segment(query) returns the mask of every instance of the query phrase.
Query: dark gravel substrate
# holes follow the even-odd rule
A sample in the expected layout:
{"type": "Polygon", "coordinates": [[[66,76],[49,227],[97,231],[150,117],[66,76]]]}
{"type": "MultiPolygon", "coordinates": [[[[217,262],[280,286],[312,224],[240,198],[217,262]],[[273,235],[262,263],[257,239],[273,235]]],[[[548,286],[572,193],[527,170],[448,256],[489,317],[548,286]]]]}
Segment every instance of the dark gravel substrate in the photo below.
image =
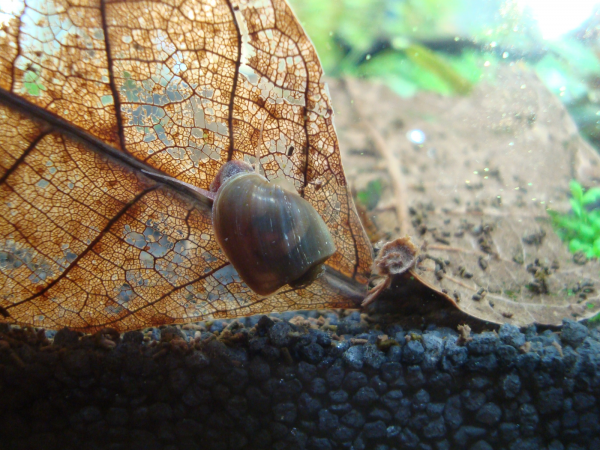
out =
{"type": "Polygon", "coordinates": [[[218,321],[206,326],[169,327],[119,335],[108,331],[85,337],[65,329],[47,339],[48,334],[7,327],[0,328],[0,449],[145,449],[372,449],[569,450],[600,450],[600,331],[566,320],[560,334],[549,330],[538,334],[533,326],[523,334],[516,327],[504,325],[497,332],[484,332],[463,340],[455,330],[431,327],[427,331],[403,329],[397,325],[371,326],[355,312],[342,320],[331,311],[317,321],[317,313],[246,319],[233,325],[218,321]]]}

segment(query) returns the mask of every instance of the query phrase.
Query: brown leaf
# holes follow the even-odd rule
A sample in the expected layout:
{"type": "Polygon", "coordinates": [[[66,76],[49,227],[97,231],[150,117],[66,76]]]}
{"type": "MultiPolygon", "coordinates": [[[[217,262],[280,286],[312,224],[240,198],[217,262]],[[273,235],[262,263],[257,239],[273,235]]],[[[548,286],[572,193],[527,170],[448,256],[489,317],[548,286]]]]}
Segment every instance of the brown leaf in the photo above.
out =
{"type": "MultiPolygon", "coordinates": [[[[411,99],[400,99],[385,88],[348,80],[348,88],[333,89],[338,115],[338,127],[343,148],[348,148],[349,167],[356,168],[348,176],[358,189],[375,176],[387,179],[390,165],[395,164],[403,179],[395,184],[405,189],[399,194],[406,199],[398,201],[398,193],[388,188],[375,212],[377,223],[391,236],[399,236],[397,212],[413,240],[422,250],[413,275],[457,304],[460,309],[475,317],[497,323],[509,322],[519,325],[533,323],[559,325],[563,318],[584,319],[600,311],[600,263],[592,260],[580,266],[552,229],[546,207],[567,212],[568,186],[570,179],[577,178],[585,183],[598,176],[599,157],[582,138],[564,108],[533,74],[522,69],[506,67],[500,70],[495,84],[481,83],[468,98],[449,98],[423,93],[411,99]],[[408,137],[412,130],[422,130],[426,141],[421,145],[411,143],[408,137]],[[375,131],[356,126],[356,116],[362,117],[375,131]]],[[[389,181],[383,185],[396,186],[389,181]]]]}
{"type": "Polygon", "coordinates": [[[363,294],[370,273],[371,250],[357,216],[342,169],[329,96],[321,79],[322,71],[314,48],[284,0],[261,2],[218,1],[215,6],[192,0],[175,5],[165,2],[94,1],[78,6],[59,0],[39,3],[36,7],[20,5],[0,30],[0,261],[0,310],[10,315],[10,321],[47,328],[69,327],[89,331],[109,326],[120,331],[162,324],[298,309],[354,306],[363,294]],[[230,159],[255,160],[257,146],[266,178],[286,177],[317,210],[332,231],[338,251],[328,262],[327,274],[307,288],[284,291],[266,299],[257,297],[242,283],[214,240],[209,207],[189,194],[145,177],[140,170],[151,169],[205,189],[221,166],[230,159]],[[266,116],[262,141],[258,142],[262,118],[266,116]]]}

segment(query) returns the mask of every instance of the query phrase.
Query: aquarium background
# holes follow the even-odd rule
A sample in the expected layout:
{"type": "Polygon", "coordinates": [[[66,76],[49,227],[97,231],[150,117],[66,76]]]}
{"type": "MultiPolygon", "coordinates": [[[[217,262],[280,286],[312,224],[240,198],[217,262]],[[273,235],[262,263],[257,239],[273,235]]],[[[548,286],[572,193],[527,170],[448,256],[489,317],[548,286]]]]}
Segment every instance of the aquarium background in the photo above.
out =
{"type": "MultiPolygon", "coordinates": [[[[562,102],[575,122],[581,134],[597,151],[600,145],[600,54],[598,44],[600,25],[600,4],[594,0],[573,2],[528,0],[490,1],[453,0],[443,2],[435,0],[346,1],[332,2],[309,0],[290,2],[317,49],[326,75],[335,79],[359,78],[384,84],[402,98],[409,99],[421,93],[429,92],[448,97],[469,96],[476,85],[485,82],[499,90],[505,89],[498,72],[504,68],[516,66],[536,74],[546,88],[562,102]]],[[[600,197],[600,190],[595,184],[581,185],[580,181],[573,180],[562,189],[570,191],[571,210],[567,213],[548,210],[555,230],[572,253],[582,252],[588,259],[600,257],[600,212],[597,208],[600,197]]],[[[384,182],[374,179],[356,193],[356,201],[368,210],[373,210],[381,198],[384,182]]],[[[425,137],[419,129],[406,136],[414,144],[421,144],[425,137]]],[[[600,320],[597,314],[591,322],[600,320]]]]}
{"type": "Polygon", "coordinates": [[[504,1],[440,0],[347,0],[331,2],[291,0],[291,4],[317,49],[326,74],[333,77],[354,76],[384,81],[400,96],[409,97],[420,91],[431,91],[446,95],[467,95],[474,85],[484,80],[494,80],[497,68],[504,64],[522,64],[532,68],[544,83],[567,107],[585,137],[598,148],[600,136],[599,76],[600,66],[598,43],[600,7],[595,0],[564,1],[512,0],[504,1]]]}

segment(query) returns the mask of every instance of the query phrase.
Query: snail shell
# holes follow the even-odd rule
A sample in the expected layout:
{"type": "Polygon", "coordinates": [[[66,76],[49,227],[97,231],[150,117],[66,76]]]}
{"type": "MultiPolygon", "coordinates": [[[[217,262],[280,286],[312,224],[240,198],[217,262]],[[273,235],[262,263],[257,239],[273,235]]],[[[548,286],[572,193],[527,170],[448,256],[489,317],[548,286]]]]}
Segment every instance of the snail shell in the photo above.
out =
{"type": "Polygon", "coordinates": [[[321,271],[323,262],[335,253],[336,249],[331,235],[325,223],[313,206],[297,194],[272,183],[254,171],[250,165],[240,161],[230,161],[222,167],[211,185],[211,191],[216,193],[213,205],[213,227],[219,245],[242,279],[255,293],[264,296],[270,295],[285,285],[299,286],[310,283],[321,271]]]}

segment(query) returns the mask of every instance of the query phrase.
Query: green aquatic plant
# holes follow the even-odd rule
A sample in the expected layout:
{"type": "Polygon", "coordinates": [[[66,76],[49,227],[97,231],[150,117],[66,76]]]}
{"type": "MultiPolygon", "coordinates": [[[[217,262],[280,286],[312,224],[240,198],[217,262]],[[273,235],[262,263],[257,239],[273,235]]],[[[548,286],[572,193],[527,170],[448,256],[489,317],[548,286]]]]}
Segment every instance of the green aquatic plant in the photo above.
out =
{"type": "Polygon", "coordinates": [[[570,199],[571,211],[565,214],[550,210],[548,212],[552,220],[555,230],[562,240],[568,244],[569,250],[573,253],[581,253],[588,258],[600,258],[600,187],[593,187],[585,191],[579,182],[573,180],[570,184],[572,198],[570,199]]]}
{"type": "MultiPolygon", "coordinates": [[[[581,255],[587,258],[600,258],[600,187],[593,187],[585,191],[579,182],[572,180],[570,186],[572,198],[570,199],[571,211],[565,215],[551,210],[547,211],[551,217],[554,228],[561,239],[568,244],[569,251],[577,255],[581,255]]],[[[590,323],[600,323],[600,313],[589,319],[590,323]]]]}
{"type": "Polygon", "coordinates": [[[377,179],[369,182],[364,190],[359,191],[357,194],[357,198],[360,203],[368,210],[372,210],[376,207],[378,203],[381,198],[383,190],[383,186],[381,180],[377,179]]]}

